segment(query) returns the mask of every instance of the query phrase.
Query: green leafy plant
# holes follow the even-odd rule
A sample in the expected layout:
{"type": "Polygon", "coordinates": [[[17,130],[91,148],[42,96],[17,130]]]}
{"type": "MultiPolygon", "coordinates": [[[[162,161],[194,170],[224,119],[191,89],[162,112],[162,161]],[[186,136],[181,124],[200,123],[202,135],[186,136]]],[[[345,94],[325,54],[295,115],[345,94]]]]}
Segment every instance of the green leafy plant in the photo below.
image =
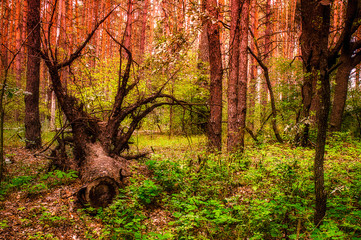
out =
{"type": "Polygon", "coordinates": [[[160,183],[160,184],[167,192],[177,191],[182,183],[185,173],[185,169],[182,169],[180,163],[171,161],[166,159],[164,160],[155,160],[151,159],[146,162],[147,167],[151,170],[153,171],[155,180],[160,183]]]}
{"type": "Polygon", "coordinates": [[[66,172],[60,170],[56,170],[47,173],[40,177],[40,180],[43,181],[47,180],[50,184],[52,186],[64,184],[68,184],[70,182],[74,180],[78,177],[77,172],[73,170],[66,171],[66,172]]]}
{"type": "Polygon", "coordinates": [[[134,189],[134,191],[136,195],[140,202],[147,205],[154,203],[155,201],[160,195],[162,191],[162,188],[153,181],[151,180],[145,180],[139,187],[134,189]]]}
{"type": "Polygon", "coordinates": [[[129,202],[123,197],[120,196],[112,205],[107,208],[98,210],[97,217],[101,219],[105,225],[103,232],[101,237],[107,239],[143,239],[143,235],[141,231],[144,229],[142,222],[145,218],[144,214],[142,212],[138,203],[134,200],[129,202]]]}
{"type": "Polygon", "coordinates": [[[60,239],[56,237],[52,234],[51,233],[37,232],[37,233],[33,235],[29,235],[28,238],[29,239],[44,240],[53,240],[53,239],[55,240],[60,239]]]}
{"type": "Polygon", "coordinates": [[[14,190],[20,190],[26,192],[31,195],[35,195],[47,190],[52,187],[64,184],[68,184],[73,181],[77,178],[77,172],[72,170],[66,172],[58,170],[54,170],[56,171],[49,172],[42,174],[38,177],[34,175],[30,176],[26,175],[14,177],[7,181],[1,182],[0,189],[0,199],[4,197],[9,191],[14,190]]]}
{"type": "Polygon", "coordinates": [[[44,225],[55,227],[65,225],[63,224],[69,223],[67,219],[63,216],[58,216],[48,211],[43,211],[39,219],[40,223],[44,225]]]}

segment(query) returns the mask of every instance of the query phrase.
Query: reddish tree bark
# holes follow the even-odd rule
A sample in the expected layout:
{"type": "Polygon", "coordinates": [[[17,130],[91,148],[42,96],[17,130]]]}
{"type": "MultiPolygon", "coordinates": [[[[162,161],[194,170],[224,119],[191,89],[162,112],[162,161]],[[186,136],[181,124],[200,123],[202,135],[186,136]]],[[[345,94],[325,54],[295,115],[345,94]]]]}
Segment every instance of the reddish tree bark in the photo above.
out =
{"type": "Polygon", "coordinates": [[[1,40],[0,47],[0,58],[2,66],[4,69],[8,64],[8,52],[7,48],[8,38],[9,18],[10,11],[7,0],[3,0],[5,1],[2,1],[1,6],[2,11],[1,12],[1,30],[0,28],[1,33],[0,40],[1,40]]]}
{"type": "Polygon", "coordinates": [[[143,61],[145,52],[146,40],[146,31],[148,15],[148,10],[149,0],[145,0],[143,4],[144,4],[142,10],[142,16],[141,29],[140,46],[140,58],[141,62],[143,61]]]}
{"type": "Polygon", "coordinates": [[[208,25],[204,24],[201,31],[199,38],[198,55],[198,62],[205,63],[209,63],[209,54],[208,39],[207,26],[208,25]]]}
{"type": "Polygon", "coordinates": [[[231,25],[231,41],[230,46],[232,46],[231,50],[230,65],[230,76],[228,88],[228,151],[238,151],[243,152],[244,148],[244,138],[246,123],[247,101],[248,53],[247,49],[248,45],[249,10],[250,0],[245,0],[241,3],[240,1],[232,1],[231,12],[232,16],[231,25]]]}
{"type": "MultiPolygon", "coordinates": [[[[355,54],[353,53],[361,48],[361,41],[355,42],[350,42],[346,40],[342,48],[340,57],[339,62],[342,64],[337,68],[336,79],[336,84],[335,88],[331,114],[330,117],[330,131],[333,132],[337,131],[341,131],[342,119],[343,114],[347,97],[348,87],[349,80],[352,69],[356,67],[361,61],[361,55],[355,54]]],[[[356,87],[358,84],[357,79],[356,80],[356,87]]],[[[360,76],[355,76],[357,78],[360,76]]]]}
{"type": "MultiPolygon", "coordinates": [[[[126,48],[130,51],[133,49],[131,49],[132,31],[133,13],[133,4],[132,0],[130,0],[128,1],[127,18],[124,37],[123,43],[125,47],[126,48]]],[[[125,53],[124,54],[125,56],[129,56],[125,53]]]]}
{"type": "Polygon", "coordinates": [[[237,151],[237,146],[239,143],[239,126],[237,113],[238,99],[238,92],[239,64],[240,48],[239,50],[240,42],[240,24],[241,4],[240,0],[231,0],[231,18],[230,41],[230,57],[229,68],[228,95],[228,123],[227,146],[228,152],[237,151]]]}
{"type": "MultiPolygon", "coordinates": [[[[250,73],[249,90],[250,88],[249,95],[249,99],[248,116],[250,116],[248,119],[250,126],[250,130],[253,131],[255,126],[255,111],[257,94],[257,63],[256,59],[252,58],[250,60],[250,73]]],[[[251,5],[252,13],[252,31],[254,39],[258,39],[258,10],[256,6],[256,1],[252,1],[252,7],[251,5]]],[[[250,47],[253,52],[256,52],[256,47],[254,43],[250,45],[250,47]]]]}
{"type": "Polygon", "coordinates": [[[249,14],[250,0],[243,0],[241,12],[241,17],[240,48],[240,63],[238,85],[238,89],[237,117],[237,121],[239,124],[239,141],[238,146],[241,153],[244,149],[244,140],[246,125],[247,101],[247,95],[248,73],[248,38],[249,18],[249,14]]]}
{"type": "Polygon", "coordinates": [[[304,88],[306,83],[311,90],[307,94],[312,96],[312,91],[316,91],[319,99],[319,107],[316,114],[317,120],[317,126],[318,130],[316,144],[316,150],[314,162],[314,175],[316,202],[316,207],[314,217],[314,223],[317,227],[321,224],[326,212],[326,193],[324,187],[324,159],[325,145],[328,122],[328,118],[330,107],[330,86],[329,75],[335,65],[338,53],[343,45],[347,43],[358,24],[354,22],[357,15],[358,4],[358,0],[348,0],[344,28],[338,41],[333,49],[328,49],[328,45],[330,32],[330,12],[332,1],[301,0],[302,34],[300,40],[302,51],[303,63],[305,71],[304,88]],[[317,82],[317,89],[312,89],[312,81],[317,82]]]}
{"type": "Polygon", "coordinates": [[[333,101],[331,114],[330,117],[330,131],[332,132],[341,131],[342,117],[344,110],[347,97],[347,92],[349,79],[351,71],[354,67],[351,62],[351,58],[350,58],[344,54],[341,54],[340,61],[343,63],[338,67],[336,75],[336,82],[333,101]]]}
{"type": "MultiPolygon", "coordinates": [[[[271,47],[271,0],[266,0],[265,10],[265,20],[264,25],[265,23],[264,40],[264,59],[263,61],[267,66],[270,55],[271,47]]],[[[268,101],[268,90],[267,83],[268,82],[264,81],[261,84],[261,106],[262,112],[261,110],[261,115],[264,119],[265,115],[268,101]]]]}
{"type": "Polygon", "coordinates": [[[208,44],[209,50],[210,78],[210,97],[209,101],[210,113],[208,128],[209,148],[215,151],[222,151],[222,78],[223,72],[222,63],[221,48],[220,39],[219,26],[217,22],[219,15],[217,4],[217,0],[206,0],[206,8],[210,14],[207,23],[208,44]]]}
{"type": "Polygon", "coordinates": [[[27,22],[28,44],[27,78],[26,83],[26,90],[29,94],[25,95],[25,130],[26,148],[41,148],[41,128],[39,112],[39,92],[40,70],[40,4],[40,0],[28,0],[28,17],[27,22]]]}
{"type": "MultiPolygon", "coordinates": [[[[16,4],[15,26],[16,30],[15,35],[16,44],[15,45],[15,49],[20,49],[23,41],[22,36],[23,28],[22,15],[22,1],[17,1],[16,4]]],[[[21,85],[22,67],[23,51],[21,50],[17,57],[15,61],[16,81],[16,83],[17,87],[21,88],[21,85]]]]}

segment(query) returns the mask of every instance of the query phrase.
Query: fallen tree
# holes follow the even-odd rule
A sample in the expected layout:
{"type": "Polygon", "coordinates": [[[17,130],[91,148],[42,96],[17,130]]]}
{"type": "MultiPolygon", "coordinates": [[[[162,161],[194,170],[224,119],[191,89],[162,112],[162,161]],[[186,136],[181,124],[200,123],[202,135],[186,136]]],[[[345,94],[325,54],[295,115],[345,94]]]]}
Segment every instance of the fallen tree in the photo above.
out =
{"type": "MultiPolygon", "coordinates": [[[[71,127],[72,131],[72,144],[74,156],[73,158],[60,155],[63,159],[56,162],[64,168],[78,171],[82,182],[83,186],[78,192],[78,197],[81,203],[95,207],[104,207],[110,204],[113,198],[118,194],[118,190],[124,183],[124,172],[127,168],[127,160],[119,156],[125,149],[129,148],[128,142],[134,132],[142,119],[144,118],[156,108],[165,105],[183,104],[171,95],[163,94],[165,84],[147,96],[139,96],[137,100],[130,103],[125,101],[126,97],[139,84],[139,79],[130,80],[131,67],[134,62],[131,53],[127,48],[108,33],[119,46],[119,51],[125,50],[127,56],[125,69],[123,75],[120,66],[117,90],[111,110],[108,116],[105,120],[96,117],[88,113],[84,107],[84,103],[69,93],[61,80],[60,72],[63,68],[71,66],[74,61],[80,57],[82,52],[98,28],[114,10],[113,8],[104,18],[99,21],[85,39],[68,58],[60,62],[58,60],[57,51],[50,48],[50,34],[46,40],[42,42],[42,49],[40,54],[46,65],[49,71],[52,87],[60,107],[71,127]],[[127,129],[123,129],[122,123],[125,119],[129,120],[127,129]]],[[[54,153],[54,157],[60,156],[54,153]]],[[[50,33],[50,24],[48,31],[50,33]]]]}

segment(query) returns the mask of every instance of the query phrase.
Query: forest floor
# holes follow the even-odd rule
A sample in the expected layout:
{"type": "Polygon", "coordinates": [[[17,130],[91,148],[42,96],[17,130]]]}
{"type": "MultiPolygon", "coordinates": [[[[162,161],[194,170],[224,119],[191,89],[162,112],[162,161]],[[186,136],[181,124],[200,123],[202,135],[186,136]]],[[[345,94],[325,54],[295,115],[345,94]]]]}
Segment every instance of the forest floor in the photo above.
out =
{"type": "MultiPolygon", "coordinates": [[[[6,161],[5,172],[7,182],[0,186],[0,240],[21,239],[96,239],[102,235],[104,227],[103,222],[99,219],[95,218],[93,214],[89,214],[77,200],[75,194],[82,186],[80,180],[71,171],[70,173],[59,171],[48,171],[51,161],[46,154],[36,155],[36,152],[27,150],[23,147],[10,147],[5,150],[6,161]]],[[[170,217],[171,213],[164,213],[161,207],[154,207],[144,211],[153,224],[157,224],[152,227],[158,229],[167,224],[166,219],[170,217]]],[[[156,147],[147,151],[158,151],[167,152],[175,143],[167,138],[163,139],[155,144],[156,139],[150,136],[143,139],[141,147],[150,144],[156,147]]],[[[176,138],[175,155],[184,150],[184,145],[189,145],[189,140],[176,138]],[[181,145],[177,144],[181,141],[181,145]]],[[[132,161],[133,168],[138,170],[136,172],[146,176],[150,174],[137,161],[132,161]]]]}
{"type": "Polygon", "coordinates": [[[4,195],[0,203],[0,213],[1,217],[0,228],[0,239],[51,239],[54,237],[61,239],[85,239],[85,235],[86,229],[92,228],[96,230],[101,228],[101,224],[96,221],[88,222],[79,215],[78,211],[79,207],[73,194],[76,190],[80,188],[80,182],[77,178],[58,177],[54,174],[48,178],[43,176],[48,174],[46,171],[51,161],[44,157],[35,157],[33,152],[20,148],[15,149],[7,149],[6,154],[7,158],[12,161],[6,165],[8,179],[11,179],[8,193],[4,195]]]}
{"type": "Polygon", "coordinates": [[[131,184],[125,188],[110,207],[103,209],[85,209],[78,203],[74,194],[81,186],[75,172],[48,171],[49,159],[44,155],[34,157],[34,153],[19,147],[6,149],[6,180],[0,187],[0,239],[246,239],[361,239],[361,142],[340,138],[330,141],[326,148],[326,189],[328,193],[328,210],[323,226],[317,229],[312,224],[314,194],[313,193],[312,166],[314,150],[310,149],[295,148],[290,145],[266,144],[255,147],[249,147],[244,155],[211,155],[204,150],[204,139],[175,137],[171,139],[164,136],[143,136],[136,140],[136,147],[140,149],[146,146],[153,152],[148,158],[132,162],[132,175],[129,180],[131,184]]]}

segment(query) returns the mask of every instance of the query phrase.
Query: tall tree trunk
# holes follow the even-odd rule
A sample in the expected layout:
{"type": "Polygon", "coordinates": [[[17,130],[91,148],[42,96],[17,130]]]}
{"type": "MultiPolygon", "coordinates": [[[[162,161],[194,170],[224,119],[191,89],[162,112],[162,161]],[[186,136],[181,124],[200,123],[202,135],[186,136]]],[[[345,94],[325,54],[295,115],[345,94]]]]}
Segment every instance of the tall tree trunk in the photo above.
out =
{"type": "Polygon", "coordinates": [[[216,0],[207,0],[206,7],[210,15],[210,18],[207,22],[208,43],[209,49],[210,77],[210,97],[209,101],[210,111],[210,117],[208,127],[209,149],[216,151],[222,151],[222,77],[223,73],[222,62],[221,49],[219,27],[218,22],[217,22],[219,14],[216,0]]]}
{"type": "Polygon", "coordinates": [[[39,112],[39,92],[40,70],[40,0],[28,0],[28,9],[27,32],[29,36],[28,39],[28,52],[27,75],[26,90],[29,94],[25,95],[25,128],[26,148],[32,149],[33,148],[41,148],[41,128],[39,112]]]}
{"type": "Polygon", "coordinates": [[[237,145],[239,142],[239,125],[237,115],[238,98],[238,94],[239,62],[240,48],[239,50],[240,40],[240,22],[241,4],[240,0],[231,0],[231,19],[230,42],[230,60],[229,64],[230,68],[229,70],[228,93],[228,123],[227,146],[228,152],[237,151],[237,145]]]}
{"type": "Polygon", "coordinates": [[[317,122],[318,130],[316,146],[316,150],[314,162],[314,178],[315,184],[316,206],[314,217],[314,224],[318,225],[322,222],[324,217],[326,213],[326,204],[327,196],[324,187],[324,158],[325,146],[330,106],[330,86],[329,77],[327,71],[327,59],[323,59],[321,63],[321,74],[320,79],[321,85],[318,91],[319,92],[320,100],[319,104],[320,108],[317,112],[317,122]]]}
{"type": "Polygon", "coordinates": [[[237,121],[239,124],[238,135],[239,133],[239,141],[238,145],[240,152],[244,152],[244,140],[246,125],[247,101],[247,95],[248,73],[248,38],[249,18],[249,14],[250,0],[244,0],[242,4],[241,15],[241,21],[240,26],[241,24],[240,37],[240,60],[238,85],[238,89],[237,94],[238,94],[237,113],[237,121]]]}
{"type": "Polygon", "coordinates": [[[142,13],[141,31],[140,44],[140,62],[143,62],[144,58],[146,43],[146,33],[148,14],[148,10],[149,0],[145,0],[143,4],[142,13]]]}
{"type": "MultiPolygon", "coordinates": [[[[265,17],[264,48],[264,60],[265,65],[268,65],[268,61],[270,57],[271,45],[271,0],[266,0],[265,13],[265,17]]],[[[261,82],[261,117],[264,118],[266,117],[266,112],[268,100],[268,89],[266,81],[261,82]]]]}
{"type": "Polygon", "coordinates": [[[5,69],[8,64],[8,52],[7,48],[8,38],[9,18],[10,11],[7,0],[3,0],[1,4],[1,10],[2,8],[1,15],[1,23],[0,34],[1,32],[0,40],[2,44],[0,44],[0,58],[1,62],[0,63],[2,67],[2,69],[5,69]]]}
{"type": "MultiPolygon", "coordinates": [[[[133,15],[133,4],[132,0],[130,0],[128,1],[127,18],[125,30],[124,41],[124,46],[130,51],[132,50],[131,47],[132,29],[133,15]]],[[[126,53],[123,55],[128,56],[126,53]]]]}
{"type": "MultiPolygon", "coordinates": [[[[313,80],[318,83],[319,108],[317,112],[318,132],[317,136],[316,151],[314,161],[314,175],[316,202],[316,207],[314,217],[314,223],[317,227],[321,224],[326,212],[326,193],[324,187],[324,155],[327,126],[330,103],[330,85],[328,71],[329,67],[328,56],[328,46],[330,23],[330,3],[322,3],[312,0],[301,0],[302,26],[302,34],[300,39],[304,68],[306,70],[305,75],[303,89],[309,91],[303,91],[304,109],[304,114],[308,113],[311,104],[313,91],[312,84],[313,80]]],[[[303,117],[309,117],[307,115],[303,117]]]]}
{"type": "MultiPolygon", "coordinates": [[[[15,24],[16,24],[15,28],[16,26],[16,48],[14,49],[20,49],[23,40],[22,37],[23,26],[22,17],[22,1],[17,1],[16,4],[16,16],[15,14],[16,19],[15,24]]],[[[21,51],[18,55],[15,61],[16,77],[16,83],[17,87],[21,88],[22,65],[22,52],[24,51],[21,51]]],[[[20,113],[16,113],[17,116],[20,113]]],[[[15,117],[18,118],[18,116],[15,117]]]]}
{"type": "MultiPolygon", "coordinates": [[[[252,58],[251,57],[250,64],[250,76],[249,87],[250,91],[248,96],[251,96],[247,99],[249,99],[248,116],[249,121],[250,125],[250,130],[253,131],[255,126],[255,121],[256,115],[255,117],[256,100],[258,95],[257,90],[257,63],[256,59],[252,58]]],[[[252,30],[254,38],[254,39],[258,39],[258,9],[256,6],[256,1],[252,1],[252,5],[251,7],[253,16],[252,17],[252,30]]],[[[256,48],[255,44],[251,44],[251,50],[256,53],[256,48]]]]}

